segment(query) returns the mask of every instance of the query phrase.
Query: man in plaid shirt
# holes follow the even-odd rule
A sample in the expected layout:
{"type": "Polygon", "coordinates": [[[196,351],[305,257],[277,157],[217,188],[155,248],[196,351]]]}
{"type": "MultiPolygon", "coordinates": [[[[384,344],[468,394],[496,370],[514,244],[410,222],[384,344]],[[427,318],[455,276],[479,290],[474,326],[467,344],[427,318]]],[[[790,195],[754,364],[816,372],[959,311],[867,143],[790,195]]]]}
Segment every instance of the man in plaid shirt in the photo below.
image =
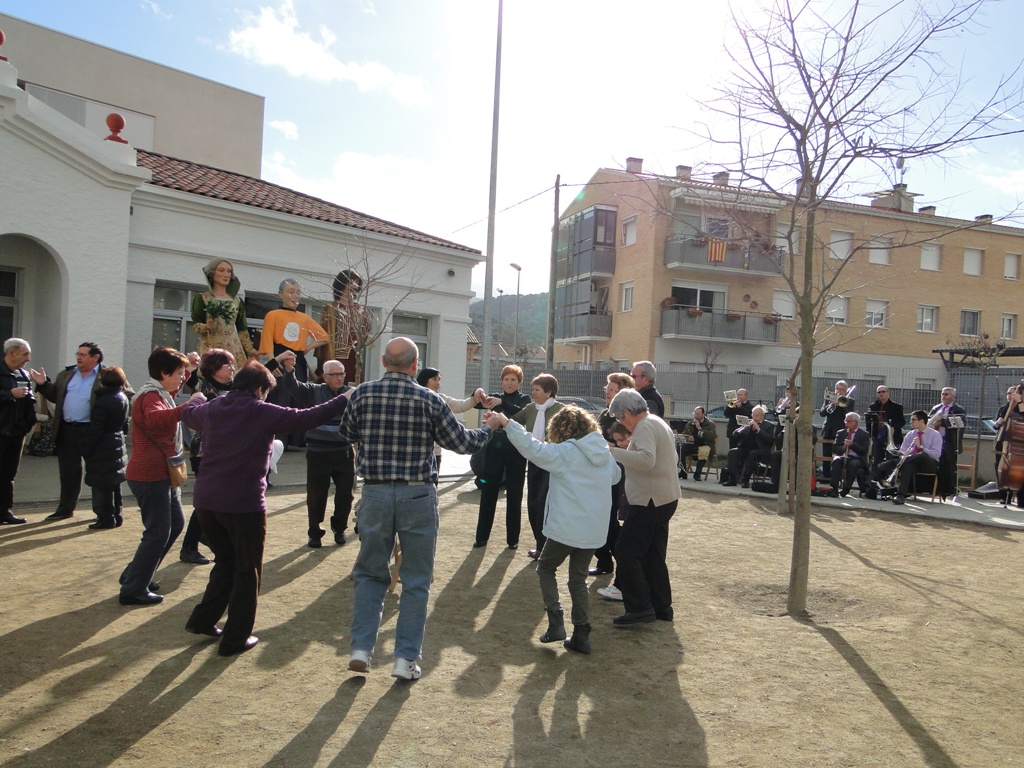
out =
{"type": "Polygon", "coordinates": [[[385,377],[360,385],[351,395],[339,428],[341,439],[359,444],[357,473],[365,479],[357,511],[361,547],[353,570],[354,586],[350,670],[367,673],[380,626],[384,598],[391,581],[389,563],[397,534],[402,553],[402,591],[395,636],[395,663],[392,676],[410,681],[422,675],[419,667],[438,527],[438,513],[433,456],[433,443],[461,454],[473,453],[485,445],[491,433],[490,428],[466,429],[437,394],[417,384],[418,351],[413,341],[400,336],[388,342],[383,357],[385,377]]]}

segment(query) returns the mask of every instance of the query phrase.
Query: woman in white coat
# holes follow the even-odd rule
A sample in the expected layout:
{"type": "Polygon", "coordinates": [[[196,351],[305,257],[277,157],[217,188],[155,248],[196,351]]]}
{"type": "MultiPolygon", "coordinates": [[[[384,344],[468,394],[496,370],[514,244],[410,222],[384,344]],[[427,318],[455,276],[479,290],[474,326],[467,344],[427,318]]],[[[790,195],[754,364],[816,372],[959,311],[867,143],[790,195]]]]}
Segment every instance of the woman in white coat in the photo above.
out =
{"type": "Polygon", "coordinates": [[[538,561],[537,570],[548,619],[548,628],[539,641],[546,643],[563,640],[566,648],[583,653],[590,653],[589,593],[586,582],[590,561],[595,549],[604,544],[607,536],[607,510],[611,501],[611,489],[621,475],[594,417],[574,405],[567,405],[552,416],[547,426],[547,443],[539,441],[521,425],[498,413],[489,413],[485,422],[494,429],[504,427],[510,442],[527,460],[550,473],[550,482],[543,515],[543,533],[546,539],[538,561]],[[566,639],[563,610],[559,601],[556,570],[568,558],[568,586],[572,602],[571,616],[574,627],[573,637],[566,639]]]}

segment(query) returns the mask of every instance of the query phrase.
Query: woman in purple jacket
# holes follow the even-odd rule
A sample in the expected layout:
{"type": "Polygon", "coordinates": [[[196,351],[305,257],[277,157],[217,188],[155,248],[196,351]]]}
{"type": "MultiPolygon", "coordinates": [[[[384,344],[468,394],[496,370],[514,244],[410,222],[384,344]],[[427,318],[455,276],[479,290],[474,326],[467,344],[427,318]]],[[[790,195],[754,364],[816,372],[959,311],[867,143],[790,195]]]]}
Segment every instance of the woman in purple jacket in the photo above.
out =
{"type": "Polygon", "coordinates": [[[211,402],[193,401],[186,405],[182,419],[191,429],[203,432],[203,472],[197,475],[194,491],[194,505],[215,560],[206,591],[185,625],[188,632],[220,638],[219,655],[228,656],[250,650],[259,640],[250,634],[254,626],[263,559],[266,528],[266,478],[275,433],[306,432],[343,413],[348,401],[343,394],[313,408],[298,410],[265,403],[266,396],[276,384],[273,376],[262,364],[250,361],[235,376],[233,390],[211,402]],[[215,626],[227,609],[229,615],[222,630],[215,626]]]}

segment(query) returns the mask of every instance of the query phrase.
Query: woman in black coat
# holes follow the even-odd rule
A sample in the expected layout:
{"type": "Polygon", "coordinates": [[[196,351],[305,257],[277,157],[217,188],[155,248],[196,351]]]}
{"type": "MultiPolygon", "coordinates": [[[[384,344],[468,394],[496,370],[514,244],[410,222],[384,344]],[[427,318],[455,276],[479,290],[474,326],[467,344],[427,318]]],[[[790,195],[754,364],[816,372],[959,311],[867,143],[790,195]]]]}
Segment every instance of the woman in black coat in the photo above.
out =
{"type": "Polygon", "coordinates": [[[85,460],[85,481],[92,489],[92,507],[97,520],[88,527],[94,529],[108,529],[122,526],[122,507],[121,484],[124,480],[127,461],[125,446],[125,434],[128,427],[129,402],[125,392],[129,387],[123,371],[120,367],[106,367],[100,371],[100,387],[97,391],[88,426],[81,449],[85,460]]]}

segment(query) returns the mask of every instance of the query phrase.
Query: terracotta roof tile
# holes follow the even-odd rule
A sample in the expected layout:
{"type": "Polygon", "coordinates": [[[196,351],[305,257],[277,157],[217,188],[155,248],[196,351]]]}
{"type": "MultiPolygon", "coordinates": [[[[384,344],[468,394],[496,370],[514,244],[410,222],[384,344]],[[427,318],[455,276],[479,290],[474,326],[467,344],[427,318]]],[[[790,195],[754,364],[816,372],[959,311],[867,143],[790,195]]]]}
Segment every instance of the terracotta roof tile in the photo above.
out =
{"type": "Polygon", "coordinates": [[[165,188],[345,226],[416,242],[477,254],[478,250],[433,236],[274,184],[241,174],[138,149],[137,160],[139,166],[150,170],[153,176],[151,184],[165,188]]]}

